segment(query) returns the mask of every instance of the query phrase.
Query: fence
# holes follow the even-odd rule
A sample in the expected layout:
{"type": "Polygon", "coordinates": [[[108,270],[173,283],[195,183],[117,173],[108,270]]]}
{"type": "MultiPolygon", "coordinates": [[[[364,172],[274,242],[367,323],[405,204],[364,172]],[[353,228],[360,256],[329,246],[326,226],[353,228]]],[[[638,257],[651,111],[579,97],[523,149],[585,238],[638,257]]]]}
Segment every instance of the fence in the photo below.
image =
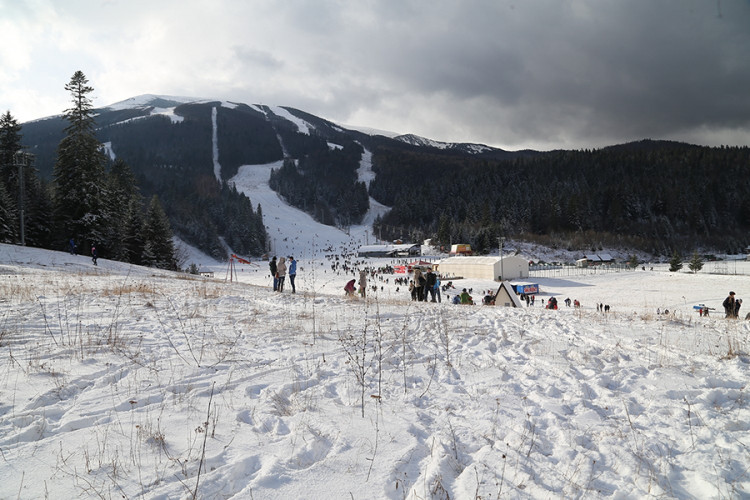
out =
{"type": "MultiPolygon", "coordinates": [[[[543,266],[529,266],[529,277],[542,277],[546,278],[580,276],[626,272],[635,272],[644,270],[664,272],[669,272],[670,265],[665,263],[652,264],[648,263],[632,268],[626,264],[611,264],[583,267],[563,265],[543,266]]],[[[743,259],[728,260],[704,262],[699,274],[744,275],[750,275],[750,262],[743,259]]],[[[686,262],[679,272],[691,273],[686,262]]]]}

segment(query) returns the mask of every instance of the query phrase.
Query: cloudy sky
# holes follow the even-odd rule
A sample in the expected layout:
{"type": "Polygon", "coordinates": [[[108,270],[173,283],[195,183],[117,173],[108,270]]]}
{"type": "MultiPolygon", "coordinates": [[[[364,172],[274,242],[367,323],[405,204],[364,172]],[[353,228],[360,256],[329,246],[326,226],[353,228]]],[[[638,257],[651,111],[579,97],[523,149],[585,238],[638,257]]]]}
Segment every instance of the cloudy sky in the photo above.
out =
{"type": "Polygon", "coordinates": [[[291,106],[337,122],[450,141],[478,142],[508,149],[589,148],[647,138],[673,139],[708,145],[750,145],[750,0],[421,0],[0,0],[0,111],[9,110],[20,122],[60,113],[70,105],[64,86],[76,70],[84,71],[94,89],[94,106],[103,106],[144,93],[225,99],[239,102],[291,106]]]}

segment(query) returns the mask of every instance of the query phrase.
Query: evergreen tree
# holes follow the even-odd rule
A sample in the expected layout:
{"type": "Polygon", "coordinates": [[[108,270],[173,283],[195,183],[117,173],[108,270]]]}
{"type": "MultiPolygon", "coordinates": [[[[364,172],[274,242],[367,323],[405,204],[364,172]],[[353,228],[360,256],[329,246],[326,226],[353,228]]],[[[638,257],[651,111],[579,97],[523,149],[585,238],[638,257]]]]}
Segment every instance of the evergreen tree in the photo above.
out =
{"type": "Polygon", "coordinates": [[[438,227],[437,236],[437,241],[440,246],[449,247],[451,243],[451,222],[449,217],[446,213],[440,216],[438,227]]]}
{"type": "Polygon", "coordinates": [[[140,194],[134,194],[127,205],[127,210],[121,224],[121,245],[118,252],[118,258],[124,262],[141,265],[144,252],[142,200],[140,194]]]}
{"type": "Polygon", "coordinates": [[[8,111],[0,117],[0,242],[9,243],[17,243],[19,234],[18,203],[19,188],[18,179],[18,170],[15,164],[15,154],[22,149],[20,132],[21,127],[8,111]]]}
{"type": "Polygon", "coordinates": [[[633,269],[635,269],[638,265],[638,257],[634,254],[632,254],[629,258],[628,263],[629,267],[633,269]]]}
{"type": "Polygon", "coordinates": [[[51,190],[49,183],[42,182],[34,169],[27,169],[25,188],[25,235],[26,245],[42,248],[53,248],[54,220],[54,209],[51,190]]]}
{"type": "Polygon", "coordinates": [[[17,216],[15,210],[15,206],[2,183],[0,183],[0,243],[16,243],[18,235],[16,228],[17,226],[17,216]]]}
{"type": "Polygon", "coordinates": [[[11,114],[9,110],[0,117],[0,178],[4,184],[6,189],[6,193],[11,196],[18,193],[18,171],[14,159],[15,154],[22,149],[21,140],[21,126],[11,114]]]}
{"type": "Polygon", "coordinates": [[[688,265],[689,268],[694,274],[701,270],[703,266],[703,260],[701,256],[695,251],[688,265]]]}
{"type": "MultiPolygon", "coordinates": [[[[106,220],[106,246],[111,249],[111,253],[115,259],[133,263],[132,259],[126,259],[125,254],[131,250],[124,247],[125,230],[127,224],[133,222],[130,212],[132,201],[136,205],[136,209],[140,212],[142,204],[136,183],[135,177],[127,163],[118,158],[113,164],[108,176],[107,192],[105,216],[106,220]]],[[[141,231],[139,226],[136,231],[141,231]]]]}
{"type": "Polygon", "coordinates": [[[59,219],[60,239],[65,241],[69,238],[74,238],[83,244],[94,243],[98,246],[107,239],[104,230],[107,220],[104,203],[105,193],[105,169],[106,159],[94,132],[93,106],[89,95],[94,89],[88,85],[88,80],[81,71],[76,71],[65,88],[71,95],[73,106],[65,111],[64,116],[69,123],[65,130],[65,135],[58,147],[57,158],[54,169],[56,215],[59,219]]]}
{"type": "Polygon", "coordinates": [[[671,272],[675,272],[679,271],[683,267],[681,255],[676,251],[675,251],[670,261],[670,265],[669,270],[671,272]]]}
{"type": "Polygon", "coordinates": [[[177,269],[174,245],[172,241],[172,231],[167,217],[162,208],[157,196],[155,194],[152,198],[148,208],[143,226],[143,235],[144,247],[142,260],[144,265],[165,269],[169,269],[173,270],[177,269]]]}
{"type": "MultiPolygon", "coordinates": [[[[15,157],[16,153],[23,151],[24,147],[21,143],[21,127],[9,111],[0,117],[0,184],[4,185],[8,205],[5,206],[5,210],[10,210],[14,218],[7,221],[10,232],[16,235],[15,239],[7,240],[14,243],[19,241],[20,231],[20,219],[21,201],[23,202],[24,222],[24,237],[26,245],[41,247],[46,247],[51,244],[50,235],[53,227],[51,219],[52,211],[50,193],[46,186],[41,183],[36,169],[33,164],[33,155],[27,155],[25,164],[22,169],[23,181],[23,200],[20,199],[21,193],[19,182],[19,172],[15,157]]],[[[3,237],[10,233],[5,232],[3,237]]]]}

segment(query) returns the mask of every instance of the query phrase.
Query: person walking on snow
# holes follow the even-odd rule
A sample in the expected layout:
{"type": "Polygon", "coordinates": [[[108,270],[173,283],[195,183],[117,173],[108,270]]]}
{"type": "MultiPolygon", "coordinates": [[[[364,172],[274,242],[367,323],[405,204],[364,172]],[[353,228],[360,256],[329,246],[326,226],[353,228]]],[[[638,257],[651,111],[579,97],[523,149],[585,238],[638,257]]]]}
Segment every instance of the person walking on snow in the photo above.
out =
{"type": "Polygon", "coordinates": [[[91,248],[92,261],[95,266],[99,265],[97,263],[98,253],[95,246],[93,244],[91,248]]]}

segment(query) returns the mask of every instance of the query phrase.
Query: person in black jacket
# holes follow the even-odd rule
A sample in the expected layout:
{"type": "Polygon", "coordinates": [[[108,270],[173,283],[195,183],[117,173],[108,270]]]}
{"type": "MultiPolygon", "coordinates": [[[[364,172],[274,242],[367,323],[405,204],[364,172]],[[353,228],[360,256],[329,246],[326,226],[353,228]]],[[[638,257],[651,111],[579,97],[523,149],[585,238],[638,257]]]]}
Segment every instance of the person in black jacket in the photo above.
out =
{"type": "Polygon", "coordinates": [[[730,318],[734,317],[735,303],[735,292],[730,291],[728,296],[722,304],[725,310],[725,317],[730,318]]]}
{"type": "Polygon", "coordinates": [[[428,269],[426,276],[426,281],[425,285],[426,287],[424,300],[427,301],[427,292],[431,297],[431,302],[436,302],[435,290],[435,286],[437,277],[435,273],[434,273],[432,269],[428,269]]]}
{"type": "Polygon", "coordinates": [[[277,291],[278,286],[277,265],[277,258],[275,255],[270,262],[269,264],[269,268],[273,279],[273,291],[277,291]]]}

